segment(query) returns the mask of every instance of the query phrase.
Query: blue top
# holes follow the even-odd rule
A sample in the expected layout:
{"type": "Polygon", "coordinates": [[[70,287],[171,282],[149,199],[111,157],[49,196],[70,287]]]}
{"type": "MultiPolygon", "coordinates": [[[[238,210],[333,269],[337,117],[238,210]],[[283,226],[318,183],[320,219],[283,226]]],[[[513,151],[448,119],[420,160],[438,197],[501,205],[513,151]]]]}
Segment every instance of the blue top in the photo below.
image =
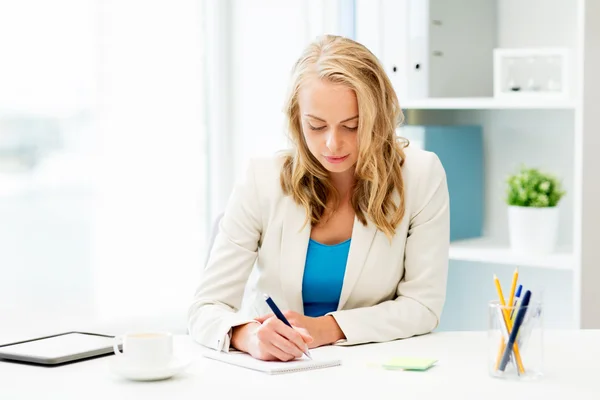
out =
{"type": "Polygon", "coordinates": [[[312,317],[317,317],[322,316],[330,312],[337,310],[343,283],[351,239],[335,245],[326,245],[310,239],[308,246],[303,279],[302,292],[304,311],[304,315],[312,317]]]}

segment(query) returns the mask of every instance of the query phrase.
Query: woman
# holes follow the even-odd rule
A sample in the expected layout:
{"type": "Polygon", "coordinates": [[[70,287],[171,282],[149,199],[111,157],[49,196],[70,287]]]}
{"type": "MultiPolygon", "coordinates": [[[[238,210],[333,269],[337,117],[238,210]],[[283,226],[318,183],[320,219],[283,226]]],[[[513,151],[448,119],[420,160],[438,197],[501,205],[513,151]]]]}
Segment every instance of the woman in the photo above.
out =
{"type": "Polygon", "coordinates": [[[189,313],[189,331],[194,340],[208,347],[223,351],[235,348],[263,360],[291,360],[302,355],[305,348],[333,344],[352,344],[387,341],[427,333],[437,326],[445,299],[449,240],[449,200],[445,172],[436,154],[406,146],[397,140],[395,131],[402,115],[396,95],[388,78],[375,56],[362,45],[343,37],[324,36],[307,48],[295,66],[286,113],[294,149],[283,156],[252,161],[244,178],[234,189],[221,222],[209,259],[189,313]],[[264,299],[264,293],[272,297],[294,328],[290,328],[272,315],[264,299]]]}

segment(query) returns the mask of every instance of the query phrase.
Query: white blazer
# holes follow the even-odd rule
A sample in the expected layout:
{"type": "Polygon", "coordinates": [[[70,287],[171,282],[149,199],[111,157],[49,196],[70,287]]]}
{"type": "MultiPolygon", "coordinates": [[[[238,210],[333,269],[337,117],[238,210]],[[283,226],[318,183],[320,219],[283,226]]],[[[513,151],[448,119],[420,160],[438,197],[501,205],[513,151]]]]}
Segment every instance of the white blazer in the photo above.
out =
{"type": "MultiPolygon", "coordinates": [[[[405,189],[405,216],[391,241],[370,222],[365,227],[355,218],[343,285],[337,311],[331,313],[347,338],[335,344],[353,344],[387,341],[427,333],[438,325],[446,294],[449,242],[449,198],[445,171],[436,154],[408,146],[405,150],[406,158],[403,170],[405,189]]],[[[198,343],[217,350],[229,351],[231,328],[271,312],[264,300],[263,294],[268,293],[283,311],[287,309],[303,313],[302,286],[304,265],[311,231],[310,222],[305,227],[305,209],[283,193],[280,184],[281,157],[252,160],[243,179],[236,184],[225,210],[213,247],[189,312],[188,328],[191,336],[198,343]]]]}

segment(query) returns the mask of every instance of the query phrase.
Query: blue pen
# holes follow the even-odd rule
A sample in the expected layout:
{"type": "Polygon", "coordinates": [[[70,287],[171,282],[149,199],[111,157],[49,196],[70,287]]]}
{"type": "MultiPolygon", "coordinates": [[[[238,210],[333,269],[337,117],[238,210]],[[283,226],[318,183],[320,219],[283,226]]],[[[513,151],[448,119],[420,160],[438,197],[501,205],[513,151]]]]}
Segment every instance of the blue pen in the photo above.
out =
{"type": "MultiPolygon", "coordinates": [[[[266,302],[277,318],[283,322],[283,323],[292,328],[294,328],[292,326],[286,318],[272,299],[271,297],[265,294],[264,296],[266,302]]],[[[312,357],[307,347],[307,351],[303,352],[309,359],[312,359],[312,357]]]]}
{"type": "Polygon", "coordinates": [[[499,370],[504,371],[509,360],[516,339],[518,334],[519,329],[524,319],[530,301],[531,293],[528,289],[524,295],[519,308],[512,331],[510,333],[509,339],[506,345],[500,365],[499,370]]]}
{"type": "Polygon", "coordinates": [[[510,317],[512,320],[514,312],[517,307],[518,302],[521,294],[522,288],[523,287],[520,283],[516,291],[515,298],[513,305],[512,305],[513,307],[511,311],[510,317]]]}

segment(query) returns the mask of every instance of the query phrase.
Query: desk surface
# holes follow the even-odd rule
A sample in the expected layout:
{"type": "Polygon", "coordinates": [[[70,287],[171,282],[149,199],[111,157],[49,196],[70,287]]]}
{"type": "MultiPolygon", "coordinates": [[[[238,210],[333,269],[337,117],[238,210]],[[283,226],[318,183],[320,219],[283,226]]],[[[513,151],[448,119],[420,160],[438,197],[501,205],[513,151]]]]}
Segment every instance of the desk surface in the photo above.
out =
{"type": "Polygon", "coordinates": [[[108,365],[111,356],[55,368],[48,368],[0,362],[0,391],[2,399],[134,399],[190,399],[199,400],[216,398],[267,399],[325,398],[331,396],[343,399],[369,398],[374,400],[388,398],[407,399],[442,399],[446,398],[477,399],[541,398],[546,395],[555,398],[600,399],[600,385],[598,359],[600,355],[600,331],[551,331],[545,333],[545,376],[538,381],[528,382],[515,382],[496,379],[488,376],[486,360],[487,332],[443,332],[393,342],[347,347],[330,346],[313,350],[313,356],[342,358],[343,365],[338,367],[273,376],[202,358],[202,348],[195,344],[186,336],[176,336],[175,349],[177,354],[189,354],[194,360],[185,372],[168,380],[153,382],[132,382],[113,375],[108,365]],[[438,358],[438,365],[426,372],[389,371],[370,366],[396,355],[409,355],[438,358]]]}

